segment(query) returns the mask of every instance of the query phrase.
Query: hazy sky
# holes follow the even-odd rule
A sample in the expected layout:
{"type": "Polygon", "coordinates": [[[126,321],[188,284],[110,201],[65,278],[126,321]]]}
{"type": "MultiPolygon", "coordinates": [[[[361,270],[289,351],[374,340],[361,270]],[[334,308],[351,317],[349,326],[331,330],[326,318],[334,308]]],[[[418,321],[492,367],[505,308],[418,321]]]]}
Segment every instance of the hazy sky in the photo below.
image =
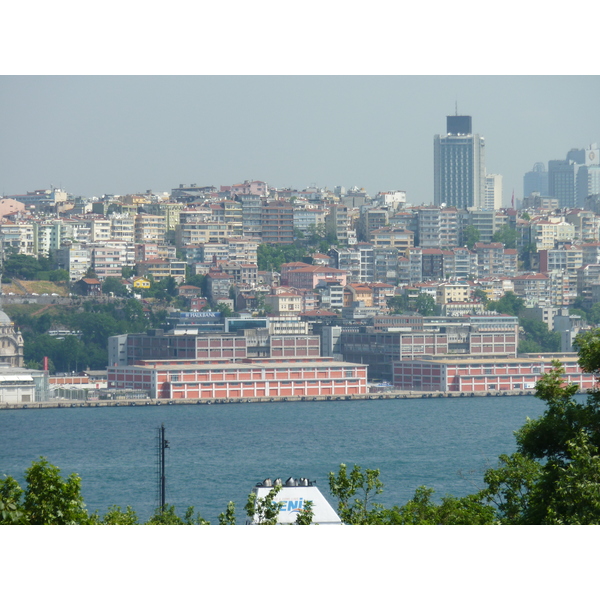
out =
{"type": "Polygon", "coordinates": [[[227,185],[257,178],[273,186],[302,188],[314,184],[332,189],[336,185],[364,187],[371,195],[384,190],[405,190],[411,203],[431,203],[433,198],[433,136],[445,132],[445,116],[456,112],[473,116],[473,130],[486,138],[486,171],[504,175],[504,204],[509,205],[513,188],[517,198],[522,196],[522,177],[537,162],[564,158],[569,149],[600,141],[600,76],[170,76],[0,76],[0,195],[19,194],[53,185],[80,196],[168,191],[180,184],[227,185]]]}

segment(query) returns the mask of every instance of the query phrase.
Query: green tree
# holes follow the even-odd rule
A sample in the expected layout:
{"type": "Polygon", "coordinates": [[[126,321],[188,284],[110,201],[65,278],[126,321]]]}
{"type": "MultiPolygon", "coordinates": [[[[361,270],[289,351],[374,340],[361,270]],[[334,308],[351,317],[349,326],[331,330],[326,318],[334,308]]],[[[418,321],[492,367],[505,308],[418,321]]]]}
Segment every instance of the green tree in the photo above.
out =
{"type": "Polygon", "coordinates": [[[415,308],[418,313],[424,316],[430,316],[436,314],[436,304],[434,298],[430,294],[424,293],[420,293],[417,297],[415,303],[415,308]]]}
{"type": "Polygon", "coordinates": [[[9,278],[15,278],[27,280],[34,280],[37,273],[43,270],[40,265],[38,259],[32,256],[21,254],[15,254],[10,256],[4,261],[3,270],[3,275],[9,278]]]}
{"type": "Polygon", "coordinates": [[[107,295],[113,294],[115,296],[121,297],[125,297],[129,295],[129,292],[126,286],[122,283],[120,278],[114,277],[107,277],[104,281],[102,285],[102,292],[107,295]]]}
{"type": "Polygon", "coordinates": [[[136,269],[135,267],[123,266],[121,270],[122,277],[126,279],[130,279],[132,277],[136,274],[136,269]]]}
{"type": "Polygon", "coordinates": [[[3,480],[0,479],[0,525],[5,525],[22,524],[26,523],[25,513],[22,509],[22,504],[21,500],[23,495],[23,491],[17,481],[9,475],[3,480]]]}
{"type": "Polygon", "coordinates": [[[70,278],[69,270],[61,269],[57,269],[49,272],[49,281],[57,283],[60,282],[68,282],[70,278]]]}
{"type": "Polygon", "coordinates": [[[511,227],[508,225],[504,225],[493,235],[492,240],[494,242],[500,242],[504,244],[505,248],[512,249],[516,249],[516,244],[518,235],[516,229],[511,227]]]}
{"type": "Polygon", "coordinates": [[[483,503],[479,494],[458,498],[448,495],[442,498],[441,504],[437,504],[432,501],[433,489],[422,486],[415,491],[413,499],[403,506],[384,511],[382,524],[403,525],[479,525],[494,524],[496,520],[496,514],[493,506],[483,503]]]}
{"type": "Polygon", "coordinates": [[[363,469],[355,464],[349,474],[346,465],[342,463],[337,474],[329,472],[329,484],[331,495],[338,499],[338,514],[344,523],[360,525],[381,524],[383,506],[372,502],[373,498],[383,492],[383,485],[379,479],[380,471],[376,469],[363,469]]]}
{"type": "Polygon", "coordinates": [[[199,275],[190,275],[190,276],[186,278],[186,285],[192,285],[202,289],[204,284],[205,276],[203,275],[197,274],[199,275]]]}
{"type": "Polygon", "coordinates": [[[220,525],[235,525],[236,523],[235,506],[234,502],[230,501],[227,506],[226,511],[222,513],[220,513],[218,517],[220,525]]]}
{"type": "Polygon", "coordinates": [[[560,333],[549,331],[547,324],[540,320],[521,317],[519,321],[520,326],[523,330],[523,336],[519,344],[519,353],[536,352],[556,352],[560,351],[560,333]]]}
{"type": "Polygon", "coordinates": [[[139,300],[131,298],[133,299],[128,299],[123,309],[125,318],[126,321],[130,323],[139,324],[141,328],[145,327],[146,323],[146,317],[142,303],[139,300]]]}
{"type": "Polygon", "coordinates": [[[188,507],[183,518],[179,517],[175,511],[175,506],[167,504],[165,506],[157,508],[154,515],[147,521],[146,525],[209,525],[210,523],[202,518],[199,513],[195,514],[193,506],[188,507]]]}
{"type": "MultiPolygon", "coordinates": [[[[552,370],[544,374],[536,386],[536,395],[548,405],[541,417],[528,421],[516,432],[517,452],[511,456],[502,456],[500,468],[487,471],[484,479],[488,486],[482,493],[498,507],[501,522],[512,524],[600,524],[600,397],[597,391],[589,393],[585,402],[581,403],[574,397],[578,390],[578,385],[564,383],[565,368],[558,361],[554,361],[552,370]]],[[[580,340],[580,365],[588,372],[595,372],[600,364],[600,355],[597,344],[600,335],[597,330],[580,340]]]]}
{"type": "Polygon", "coordinates": [[[264,498],[258,498],[256,493],[252,492],[248,497],[245,507],[246,513],[249,519],[254,521],[257,525],[276,525],[278,521],[278,516],[283,502],[275,502],[275,497],[282,490],[282,485],[275,485],[264,498]]]}
{"type": "Polygon", "coordinates": [[[464,234],[465,244],[471,251],[475,244],[480,241],[480,231],[474,226],[470,225],[464,228],[464,234]]]}
{"type": "Polygon", "coordinates": [[[484,476],[484,481],[487,486],[482,493],[482,498],[495,507],[497,517],[499,524],[519,524],[528,505],[530,493],[540,474],[541,466],[538,462],[519,453],[509,456],[505,454],[500,456],[497,468],[487,470],[484,476]]]}
{"type": "Polygon", "coordinates": [[[99,524],[110,525],[134,525],[138,524],[138,517],[135,511],[129,506],[127,506],[125,511],[122,510],[120,506],[112,505],[114,506],[109,507],[108,512],[99,520],[99,524]]]}
{"type": "Polygon", "coordinates": [[[83,334],[83,338],[88,342],[92,342],[104,347],[108,344],[108,337],[118,335],[121,329],[115,317],[109,314],[92,313],[86,312],[84,313],[79,313],[75,316],[73,325],[83,334]]]}
{"type": "Polygon", "coordinates": [[[409,310],[409,305],[408,296],[403,294],[401,295],[396,295],[387,299],[387,305],[391,310],[392,314],[403,314],[409,310]]]}
{"type": "Polygon", "coordinates": [[[503,314],[518,316],[521,311],[525,306],[525,301],[514,293],[509,291],[504,294],[498,301],[490,301],[487,306],[488,310],[497,312],[503,314]]]}
{"type": "Polygon", "coordinates": [[[485,308],[489,304],[489,299],[486,292],[482,289],[478,288],[479,289],[475,289],[473,293],[473,297],[475,301],[479,301],[483,303],[485,308]]]}
{"type": "MultiPolygon", "coordinates": [[[[600,303],[596,301],[585,315],[581,315],[588,321],[593,324],[596,325],[600,324],[600,303]]],[[[575,311],[571,310],[569,313],[576,314],[575,311]]]]}
{"type": "Polygon", "coordinates": [[[42,456],[38,461],[34,461],[31,467],[26,470],[26,478],[27,485],[22,506],[26,522],[33,525],[60,525],[89,524],[91,521],[85,506],[81,492],[81,478],[73,472],[65,481],[60,474],[60,469],[50,463],[42,456]]]}
{"type": "Polygon", "coordinates": [[[220,312],[222,318],[228,318],[233,316],[234,314],[229,305],[223,302],[222,302],[215,304],[215,311],[220,312]]]}
{"type": "Polygon", "coordinates": [[[313,521],[314,517],[313,502],[309,500],[304,502],[302,510],[297,514],[295,525],[311,525],[313,521]]]}

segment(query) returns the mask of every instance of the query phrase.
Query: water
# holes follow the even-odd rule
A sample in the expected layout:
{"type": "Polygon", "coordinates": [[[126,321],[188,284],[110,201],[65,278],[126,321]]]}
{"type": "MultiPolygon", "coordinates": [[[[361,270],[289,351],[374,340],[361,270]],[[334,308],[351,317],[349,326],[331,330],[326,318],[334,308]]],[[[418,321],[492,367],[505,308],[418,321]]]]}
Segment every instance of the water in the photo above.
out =
{"type": "Polygon", "coordinates": [[[338,469],[340,463],[380,469],[385,489],[379,500],[388,507],[409,501],[419,484],[435,488],[437,498],[444,494],[463,495],[481,488],[484,469],[496,465],[498,455],[515,451],[514,433],[528,417],[535,418],[543,412],[545,404],[533,396],[508,397],[408,399],[341,402],[187,405],[27,410],[0,410],[0,475],[12,475],[24,485],[24,470],[41,455],[60,468],[64,476],[76,471],[82,478],[82,490],[88,509],[103,514],[110,505],[133,506],[142,520],[147,520],[157,505],[157,428],[164,423],[170,448],[167,452],[167,502],[175,505],[180,516],[190,504],[214,525],[230,500],[235,501],[238,520],[243,522],[245,501],[254,484],[267,477],[309,477],[329,499],[327,474],[338,469]]]}

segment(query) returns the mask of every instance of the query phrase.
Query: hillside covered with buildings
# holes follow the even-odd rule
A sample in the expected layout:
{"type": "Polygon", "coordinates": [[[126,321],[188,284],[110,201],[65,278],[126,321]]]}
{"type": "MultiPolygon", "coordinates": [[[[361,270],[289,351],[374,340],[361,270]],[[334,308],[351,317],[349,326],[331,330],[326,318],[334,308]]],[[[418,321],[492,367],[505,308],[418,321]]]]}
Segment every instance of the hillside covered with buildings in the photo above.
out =
{"type": "Polygon", "coordinates": [[[363,189],[277,189],[260,180],[220,186],[179,185],[166,194],[142,193],[83,198],[55,188],[0,197],[0,243],[5,361],[15,367],[59,371],[106,371],[107,388],[142,391],[152,398],[242,398],[365,394],[373,382],[400,390],[477,393],[528,391],[547,367],[550,356],[562,355],[575,381],[587,386],[573,358],[575,337],[600,323],[600,165],[597,145],[567,153],[567,159],[538,163],[524,177],[523,197],[503,203],[502,176],[486,173],[482,140],[471,132],[470,117],[448,117],[448,133],[434,140],[435,195],[432,203],[415,204],[405,191],[387,190],[371,196],[363,189]]]}

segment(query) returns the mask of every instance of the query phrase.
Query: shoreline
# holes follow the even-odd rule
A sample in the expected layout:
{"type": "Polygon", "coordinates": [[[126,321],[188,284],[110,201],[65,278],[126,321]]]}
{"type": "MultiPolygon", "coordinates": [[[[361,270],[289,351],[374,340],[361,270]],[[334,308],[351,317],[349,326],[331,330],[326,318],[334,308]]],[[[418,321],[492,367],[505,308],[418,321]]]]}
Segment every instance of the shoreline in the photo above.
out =
{"type": "Polygon", "coordinates": [[[205,399],[132,399],[116,394],[114,398],[109,400],[73,400],[63,399],[37,402],[17,403],[0,403],[0,410],[17,409],[81,408],[94,408],[122,406],[148,406],[193,405],[236,404],[254,403],[259,404],[277,402],[344,402],[366,400],[393,400],[416,399],[449,398],[460,398],[464,399],[490,397],[504,397],[527,396],[535,395],[535,390],[529,391],[474,392],[430,392],[400,391],[381,393],[360,394],[339,396],[300,396],[278,397],[241,398],[205,399]]]}

